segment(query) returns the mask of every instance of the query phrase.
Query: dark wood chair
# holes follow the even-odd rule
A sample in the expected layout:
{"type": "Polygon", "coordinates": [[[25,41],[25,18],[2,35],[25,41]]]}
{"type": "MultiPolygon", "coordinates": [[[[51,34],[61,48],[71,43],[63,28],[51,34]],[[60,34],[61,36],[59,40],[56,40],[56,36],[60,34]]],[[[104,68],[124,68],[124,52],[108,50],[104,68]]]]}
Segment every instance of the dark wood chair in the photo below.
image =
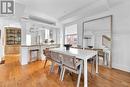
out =
{"type": "Polygon", "coordinates": [[[51,54],[51,50],[50,52],[49,48],[47,48],[43,50],[43,55],[44,53],[46,60],[45,58],[44,69],[48,60],[51,61],[52,61],[51,54]]]}

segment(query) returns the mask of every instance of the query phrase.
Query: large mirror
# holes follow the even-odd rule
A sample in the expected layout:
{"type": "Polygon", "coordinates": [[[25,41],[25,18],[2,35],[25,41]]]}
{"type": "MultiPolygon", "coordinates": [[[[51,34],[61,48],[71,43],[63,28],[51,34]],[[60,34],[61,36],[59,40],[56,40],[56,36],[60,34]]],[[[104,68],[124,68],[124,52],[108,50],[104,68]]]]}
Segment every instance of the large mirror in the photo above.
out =
{"type": "Polygon", "coordinates": [[[112,62],[111,51],[111,46],[112,42],[111,44],[112,39],[111,34],[112,36],[112,15],[108,16],[107,16],[99,18],[94,19],[87,21],[86,20],[83,24],[84,29],[83,27],[83,48],[92,50],[97,50],[98,52],[99,60],[99,64],[105,66],[112,68],[111,67],[112,62]]]}

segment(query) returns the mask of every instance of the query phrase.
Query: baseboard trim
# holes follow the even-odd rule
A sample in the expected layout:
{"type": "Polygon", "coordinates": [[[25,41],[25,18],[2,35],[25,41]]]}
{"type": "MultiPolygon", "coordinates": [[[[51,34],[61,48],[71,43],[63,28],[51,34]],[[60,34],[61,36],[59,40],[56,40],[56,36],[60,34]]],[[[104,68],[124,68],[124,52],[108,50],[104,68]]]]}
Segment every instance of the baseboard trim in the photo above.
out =
{"type": "Polygon", "coordinates": [[[123,71],[128,72],[130,73],[130,67],[121,65],[119,64],[114,64],[113,63],[112,68],[118,69],[123,71]]]}

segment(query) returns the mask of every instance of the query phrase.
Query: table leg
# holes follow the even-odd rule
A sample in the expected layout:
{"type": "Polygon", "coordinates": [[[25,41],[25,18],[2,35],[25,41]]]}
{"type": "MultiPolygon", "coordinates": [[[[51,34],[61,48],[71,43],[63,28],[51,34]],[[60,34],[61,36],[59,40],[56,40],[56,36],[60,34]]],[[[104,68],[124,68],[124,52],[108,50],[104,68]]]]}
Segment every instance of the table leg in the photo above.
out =
{"type": "Polygon", "coordinates": [[[99,66],[98,62],[99,64],[98,60],[99,62],[98,53],[96,56],[96,72],[98,75],[98,64],[99,66]]]}
{"type": "Polygon", "coordinates": [[[87,59],[85,59],[84,62],[84,87],[88,87],[88,72],[87,69],[88,71],[87,66],[87,59]]]}
{"type": "Polygon", "coordinates": [[[32,53],[30,49],[30,56],[29,61],[31,64],[32,60],[32,53]]]}

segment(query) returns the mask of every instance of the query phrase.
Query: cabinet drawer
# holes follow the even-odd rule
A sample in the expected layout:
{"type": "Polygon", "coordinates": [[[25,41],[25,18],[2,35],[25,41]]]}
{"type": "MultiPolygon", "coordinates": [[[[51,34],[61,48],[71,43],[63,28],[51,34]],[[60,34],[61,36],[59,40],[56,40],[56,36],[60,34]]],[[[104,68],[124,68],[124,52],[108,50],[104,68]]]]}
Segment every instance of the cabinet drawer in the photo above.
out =
{"type": "Polygon", "coordinates": [[[19,54],[20,52],[20,46],[14,46],[10,45],[12,46],[5,46],[5,54],[19,54]]]}

